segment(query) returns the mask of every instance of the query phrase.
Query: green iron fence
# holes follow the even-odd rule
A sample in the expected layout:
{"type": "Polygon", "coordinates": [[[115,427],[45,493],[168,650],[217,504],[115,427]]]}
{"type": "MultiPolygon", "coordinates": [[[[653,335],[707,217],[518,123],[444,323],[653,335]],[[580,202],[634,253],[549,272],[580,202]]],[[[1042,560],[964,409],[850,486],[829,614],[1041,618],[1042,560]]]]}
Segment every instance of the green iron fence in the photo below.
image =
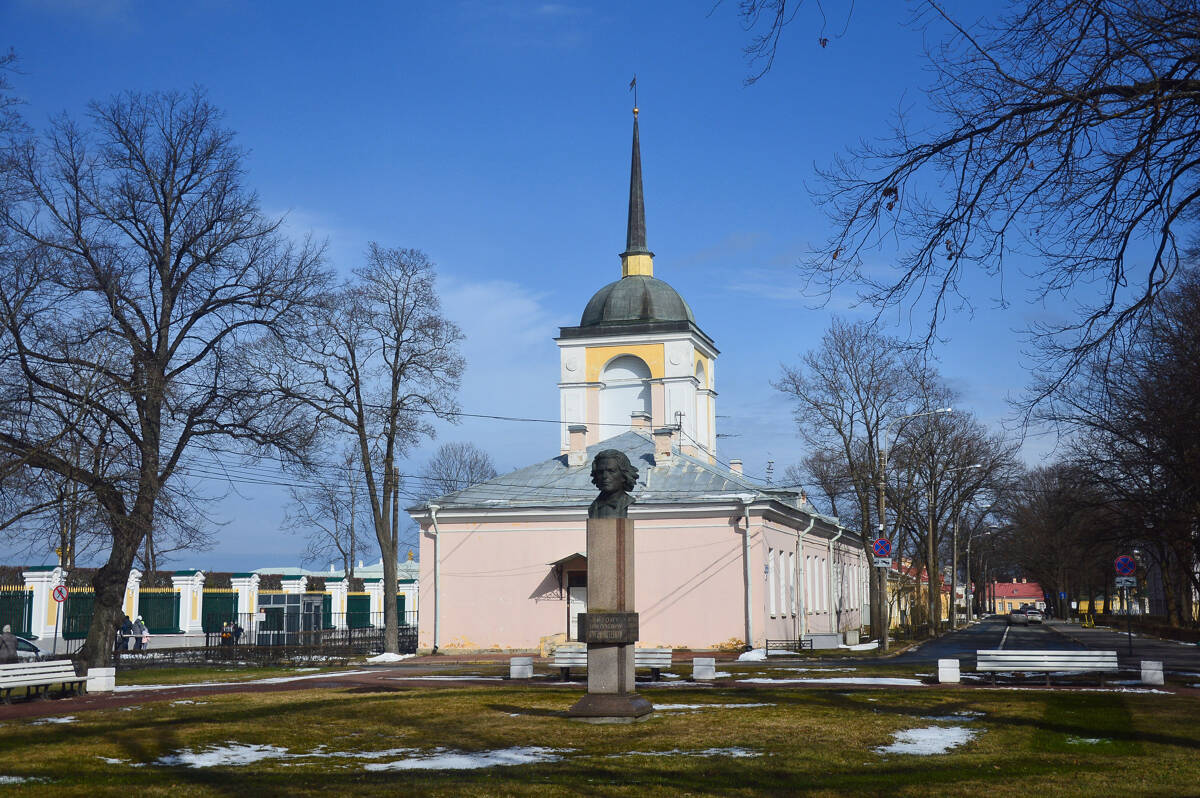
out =
{"type": "Polygon", "coordinates": [[[66,640],[81,640],[86,638],[91,624],[93,614],[95,597],[93,588],[76,586],[71,588],[67,600],[60,605],[61,619],[61,637],[66,640]]]}
{"type": "Polygon", "coordinates": [[[230,589],[212,589],[203,591],[201,616],[202,628],[205,633],[219,633],[224,623],[228,621],[236,621],[238,617],[238,595],[236,590],[230,589]]]}
{"type": "Polygon", "coordinates": [[[0,590],[0,627],[6,624],[10,625],[14,634],[26,637],[31,636],[33,596],[32,590],[20,585],[1,585],[0,590]]]}
{"type": "Polygon", "coordinates": [[[366,593],[349,593],[347,597],[346,623],[348,628],[353,629],[367,628],[371,626],[370,595],[366,593]]]}
{"type": "Polygon", "coordinates": [[[139,612],[150,634],[176,634],[182,631],[179,624],[180,594],[175,588],[144,588],[139,591],[139,612]]]}

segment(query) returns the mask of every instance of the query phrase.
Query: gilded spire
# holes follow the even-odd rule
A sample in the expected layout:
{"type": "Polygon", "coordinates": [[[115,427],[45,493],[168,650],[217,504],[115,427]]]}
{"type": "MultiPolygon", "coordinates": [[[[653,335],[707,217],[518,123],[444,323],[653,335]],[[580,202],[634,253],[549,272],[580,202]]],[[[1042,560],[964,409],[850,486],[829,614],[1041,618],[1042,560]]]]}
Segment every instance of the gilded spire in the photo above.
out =
{"type": "Polygon", "coordinates": [[[646,230],[638,120],[638,107],[633,108],[634,118],[626,250],[621,256],[622,262],[622,276],[640,275],[653,276],[652,255],[646,245],[646,230]]]}

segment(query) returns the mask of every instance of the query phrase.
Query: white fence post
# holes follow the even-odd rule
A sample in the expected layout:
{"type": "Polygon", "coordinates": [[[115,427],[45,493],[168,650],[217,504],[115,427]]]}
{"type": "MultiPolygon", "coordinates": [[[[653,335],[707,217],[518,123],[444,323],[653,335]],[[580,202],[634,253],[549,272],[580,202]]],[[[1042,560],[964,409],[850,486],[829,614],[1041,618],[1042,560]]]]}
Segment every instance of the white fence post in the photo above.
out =
{"type": "Polygon", "coordinates": [[[331,613],[335,629],[347,629],[347,624],[346,614],[347,610],[347,596],[350,582],[344,577],[326,577],[326,588],[331,597],[331,613]]]}
{"type": "Polygon", "coordinates": [[[194,570],[176,571],[172,576],[172,585],[180,592],[180,601],[178,627],[186,634],[199,633],[203,631],[201,614],[205,576],[202,571],[194,570]]]}
{"type": "Polygon", "coordinates": [[[49,639],[54,637],[61,607],[52,597],[51,593],[56,586],[64,584],[67,573],[57,566],[34,566],[22,572],[25,584],[33,590],[31,627],[30,634],[39,638],[49,639]]]}

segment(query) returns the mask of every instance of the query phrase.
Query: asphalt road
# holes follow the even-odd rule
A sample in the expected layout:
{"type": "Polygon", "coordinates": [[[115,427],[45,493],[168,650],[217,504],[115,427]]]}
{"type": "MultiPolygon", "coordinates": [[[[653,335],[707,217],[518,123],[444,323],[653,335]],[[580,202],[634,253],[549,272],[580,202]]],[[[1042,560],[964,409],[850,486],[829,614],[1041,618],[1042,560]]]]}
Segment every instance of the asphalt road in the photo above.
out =
{"type": "Polygon", "coordinates": [[[892,658],[898,664],[930,664],[941,658],[957,658],[967,664],[973,663],[975,652],[982,649],[1081,650],[1116,650],[1123,668],[1137,668],[1142,659],[1161,661],[1167,671],[1200,673],[1200,646],[1135,636],[1130,639],[1121,630],[1109,628],[1084,629],[1077,625],[1054,621],[1026,626],[1009,626],[1005,618],[992,618],[980,621],[892,658]]]}
{"type": "Polygon", "coordinates": [[[927,664],[943,658],[955,658],[973,661],[976,651],[982,649],[1080,650],[1087,647],[1055,631],[1050,624],[1040,624],[1009,626],[1005,618],[982,620],[960,630],[943,636],[897,656],[892,661],[901,664],[927,664]]]}

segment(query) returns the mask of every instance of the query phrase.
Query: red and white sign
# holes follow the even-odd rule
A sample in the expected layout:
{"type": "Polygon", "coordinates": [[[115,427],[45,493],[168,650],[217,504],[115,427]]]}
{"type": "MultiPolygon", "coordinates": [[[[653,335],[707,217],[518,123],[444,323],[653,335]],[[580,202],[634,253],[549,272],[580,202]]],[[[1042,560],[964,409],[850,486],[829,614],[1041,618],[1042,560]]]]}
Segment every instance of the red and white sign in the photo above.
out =
{"type": "Polygon", "coordinates": [[[66,601],[68,594],[68,588],[64,585],[59,585],[54,588],[52,592],[52,596],[54,600],[60,603],[66,601]]]}

